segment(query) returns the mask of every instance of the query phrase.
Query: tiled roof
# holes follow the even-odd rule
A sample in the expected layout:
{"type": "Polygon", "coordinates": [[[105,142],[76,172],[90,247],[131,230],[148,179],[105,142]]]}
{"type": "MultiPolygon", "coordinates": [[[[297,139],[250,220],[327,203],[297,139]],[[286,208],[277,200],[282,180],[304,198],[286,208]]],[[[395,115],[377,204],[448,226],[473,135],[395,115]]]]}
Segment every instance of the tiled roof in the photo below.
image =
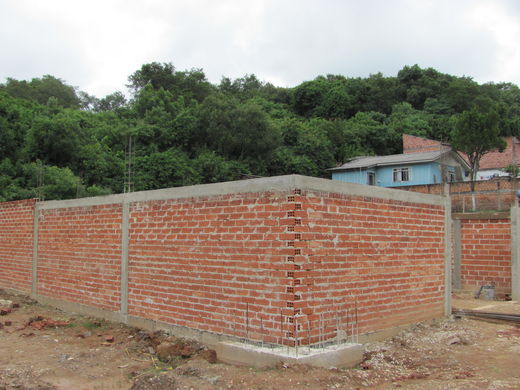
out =
{"type": "Polygon", "coordinates": [[[518,138],[512,137],[508,137],[503,139],[507,142],[507,146],[502,153],[497,151],[486,153],[480,161],[479,168],[480,170],[491,169],[500,169],[505,167],[513,163],[520,164],[520,142],[518,138]]]}
{"type": "MultiPolygon", "coordinates": [[[[495,151],[490,152],[484,155],[480,161],[479,168],[481,170],[494,169],[501,169],[513,163],[520,164],[520,139],[513,137],[504,137],[504,139],[507,143],[507,146],[503,152],[495,151]]],[[[428,152],[436,150],[445,150],[450,149],[449,144],[438,141],[406,134],[403,134],[403,149],[405,154],[415,154],[424,152],[428,152]]],[[[467,155],[461,152],[458,153],[467,161],[468,161],[467,155]]]]}
{"type": "Polygon", "coordinates": [[[449,151],[436,150],[438,151],[416,153],[400,154],[384,156],[362,157],[357,157],[338,167],[329,169],[330,170],[344,170],[391,165],[410,164],[422,162],[429,162],[438,160],[443,155],[447,153],[452,153],[449,151]]]}

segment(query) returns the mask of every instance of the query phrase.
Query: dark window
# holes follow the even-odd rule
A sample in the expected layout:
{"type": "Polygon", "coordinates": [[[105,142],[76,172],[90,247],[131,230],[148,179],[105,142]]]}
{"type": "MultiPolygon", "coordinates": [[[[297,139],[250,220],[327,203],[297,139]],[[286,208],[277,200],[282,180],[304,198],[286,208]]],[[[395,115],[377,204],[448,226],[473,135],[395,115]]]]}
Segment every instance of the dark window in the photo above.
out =
{"type": "Polygon", "coordinates": [[[375,185],[375,173],[373,172],[367,172],[367,184],[370,185],[375,185]]]}
{"type": "Polygon", "coordinates": [[[410,180],[409,169],[410,168],[394,168],[393,171],[393,181],[396,182],[406,182],[410,180]]]}
{"type": "Polygon", "coordinates": [[[448,182],[455,182],[456,178],[455,172],[453,171],[448,171],[448,182]]]}

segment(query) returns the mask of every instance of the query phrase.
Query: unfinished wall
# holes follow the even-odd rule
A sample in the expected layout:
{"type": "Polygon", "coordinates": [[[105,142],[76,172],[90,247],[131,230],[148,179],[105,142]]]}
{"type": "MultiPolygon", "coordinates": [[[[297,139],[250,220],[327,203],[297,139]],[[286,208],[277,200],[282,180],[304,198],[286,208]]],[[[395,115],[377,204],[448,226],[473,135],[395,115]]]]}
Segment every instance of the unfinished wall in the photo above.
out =
{"type": "Polygon", "coordinates": [[[303,196],[304,221],[302,249],[305,259],[311,266],[310,284],[305,278],[302,284],[310,286],[302,289],[302,298],[315,315],[320,312],[333,330],[337,321],[344,325],[357,319],[360,335],[371,332],[442,315],[445,292],[445,213],[444,206],[327,192],[307,191],[303,196]]]}
{"type": "Polygon", "coordinates": [[[475,190],[471,192],[471,182],[456,182],[444,184],[414,185],[416,186],[402,186],[398,189],[422,193],[442,195],[445,191],[447,186],[451,199],[453,212],[463,212],[501,210],[509,210],[511,206],[515,204],[516,192],[520,188],[519,179],[514,179],[507,177],[499,177],[491,180],[479,181],[474,182],[475,186],[475,190]]]}
{"type": "Polygon", "coordinates": [[[511,239],[511,221],[508,214],[504,213],[487,214],[483,213],[476,214],[458,214],[454,215],[460,226],[460,234],[454,238],[460,247],[460,258],[458,262],[460,266],[460,289],[476,292],[484,284],[495,284],[496,293],[498,297],[503,298],[505,294],[511,294],[511,268],[512,264],[511,239]]]}
{"type": "Polygon", "coordinates": [[[284,221],[287,205],[287,192],[256,192],[252,193],[141,202],[133,203],[130,208],[129,243],[129,315],[207,331],[242,337],[254,337],[253,333],[262,327],[267,339],[277,327],[280,309],[284,304],[284,255],[287,251],[283,237],[286,231],[284,221]]]}
{"type": "Polygon", "coordinates": [[[122,209],[120,204],[98,205],[100,206],[44,208],[39,211],[37,293],[41,295],[114,311],[118,310],[120,306],[121,233],[122,209]]]}
{"type": "Polygon", "coordinates": [[[4,286],[28,293],[31,291],[32,271],[33,226],[35,199],[0,203],[0,286],[4,286]]]}
{"type": "MultiPolygon", "coordinates": [[[[24,262],[18,264],[25,281],[21,289],[12,276],[0,280],[2,286],[28,291],[32,265],[36,266],[37,278],[32,281],[35,297],[47,302],[133,324],[150,326],[160,325],[288,345],[312,343],[351,333],[353,320],[359,323],[359,333],[369,333],[442,315],[449,296],[449,276],[445,272],[449,251],[446,245],[446,199],[437,196],[337,182],[294,175],[75,200],[36,203],[38,247],[34,247],[34,265],[30,262],[33,222],[30,202],[19,217],[25,233],[5,239],[4,246],[12,247],[14,242],[25,242],[24,262]]],[[[6,271],[13,262],[9,256],[6,271]]]]}

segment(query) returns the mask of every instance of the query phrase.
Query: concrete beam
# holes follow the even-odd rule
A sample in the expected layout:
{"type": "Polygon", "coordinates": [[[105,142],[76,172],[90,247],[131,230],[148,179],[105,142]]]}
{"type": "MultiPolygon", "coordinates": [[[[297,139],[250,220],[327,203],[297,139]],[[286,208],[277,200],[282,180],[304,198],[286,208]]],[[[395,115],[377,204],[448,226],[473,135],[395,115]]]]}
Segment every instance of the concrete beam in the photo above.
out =
{"type": "Polygon", "coordinates": [[[455,220],[459,220],[464,219],[464,220],[487,219],[510,219],[510,212],[472,212],[470,213],[453,213],[451,217],[455,220]]]}
{"type": "Polygon", "coordinates": [[[520,301],[520,209],[518,205],[516,205],[511,208],[511,278],[512,300],[516,301],[520,301]]]}
{"type": "Polygon", "coordinates": [[[462,237],[461,224],[461,219],[457,219],[453,221],[453,249],[454,253],[453,276],[453,284],[454,288],[458,289],[462,289],[461,276],[461,266],[462,246],[461,241],[462,237]]]}
{"type": "Polygon", "coordinates": [[[317,367],[353,367],[362,362],[363,358],[363,348],[361,344],[342,344],[338,346],[331,346],[324,348],[309,349],[306,347],[299,347],[300,354],[298,356],[294,348],[290,348],[288,353],[286,347],[277,347],[273,349],[266,347],[261,347],[235,342],[221,342],[216,345],[217,358],[225,363],[249,366],[261,368],[266,367],[272,367],[281,362],[292,364],[304,364],[317,367]]]}
{"type": "Polygon", "coordinates": [[[121,299],[120,308],[121,315],[124,323],[127,323],[128,319],[128,282],[129,272],[128,268],[129,250],[129,203],[125,202],[124,201],[122,209],[121,246],[121,260],[120,301],[121,299]]]}
{"type": "Polygon", "coordinates": [[[276,192],[287,191],[297,188],[304,190],[332,192],[341,194],[414,203],[422,203],[443,206],[443,197],[436,195],[425,194],[408,191],[363,185],[297,175],[282,176],[209,184],[180,187],[105,196],[70,200],[41,202],[37,204],[40,210],[92,206],[111,204],[121,204],[125,201],[129,203],[156,200],[161,200],[204,197],[242,193],[262,192],[269,191],[276,192]]]}
{"type": "Polygon", "coordinates": [[[39,225],[39,210],[37,206],[39,203],[35,203],[33,218],[33,232],[32,255],[32,277],[31,282],[32,280],[31,296],[34,298],[37,294],[38,272],[37,274],[38,258],[38,247],[39,225]]]}
{"type": "Polygon", "coordinates": [[[445,214],[444,227],[445,231],[444,238],[444,252],[445,256],[444,258],[445,268],[444,266],[445,277],[444,284],[445,282],[444,307],[444,312],[445,316],[451,316],[452,310],[452,271],[451,267],[452,255],[452,227],[451,204],[451,199],[449,195],[443,197],[445,204],[445,214]]]}
{"type": "Polygon", "coordinates": [[[49,305],[71,313],[76,313],[84,315],[89,316],[105,319],[112,322],[122,322],[121,314],[117,312],[85,305],[77,303],[70,302],[60,299],[53,298],[37,295],[35,298],[38,302],[45,305],[49,305]]]}

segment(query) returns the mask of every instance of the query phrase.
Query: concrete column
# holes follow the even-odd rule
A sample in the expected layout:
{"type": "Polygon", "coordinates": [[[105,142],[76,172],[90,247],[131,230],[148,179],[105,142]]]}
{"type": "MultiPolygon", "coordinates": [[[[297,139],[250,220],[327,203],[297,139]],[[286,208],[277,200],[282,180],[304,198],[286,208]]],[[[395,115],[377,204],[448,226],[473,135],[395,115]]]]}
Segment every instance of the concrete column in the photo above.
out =
{"type": "Polygon", "coordinates": [[[512,300],[516,301],[520,301],[520,231],[520,209],[518,205],[511,207],[511,262],[512,266],[511,275],[512,300]]]}
{"type": "Polygon", "coordinates": [[[129,202],[123,199],[122,208],[121,246],[122,250],[121,261],[121,285],[120,296],[121,294],[120,310],[122,322],[127,323],[128,321],[128,264],[129,242],[129,202]]]}
{"type": "Polygon", "coordinates": [[[32,280],[31,297],[36,299],[37,295],[37,290],[38,276],[37,272],[38,258],[38,246],[39,224],[39,209],[37,201],[34,206],[33,225],[33,233],[32,256],[32,280]]]}
{"type": "Polygon", "coordinates": [[[461,278],[461,241],[462,237],[461,230],[461,220],[457,219],[453,219],[453,248],[454,254],[453,252],[454,257],[453,280],[453,285],[455,289],[462,289],[461,278]]]}
{"type": "Polygon", "coordinates": [[[445,246],[444,250],[445,254],[445,266],[444,268],[445,274],[444,285],[445,283],[444,306],[444,314],[447,316],[451,315],[452,309],[452,274],[451,270],[452,248],[451,242],[452,234],[451,197],[449,195],[445,195],[445,201],[444,205],[445,209],[445,229],[444,238],[445,246]]]}

